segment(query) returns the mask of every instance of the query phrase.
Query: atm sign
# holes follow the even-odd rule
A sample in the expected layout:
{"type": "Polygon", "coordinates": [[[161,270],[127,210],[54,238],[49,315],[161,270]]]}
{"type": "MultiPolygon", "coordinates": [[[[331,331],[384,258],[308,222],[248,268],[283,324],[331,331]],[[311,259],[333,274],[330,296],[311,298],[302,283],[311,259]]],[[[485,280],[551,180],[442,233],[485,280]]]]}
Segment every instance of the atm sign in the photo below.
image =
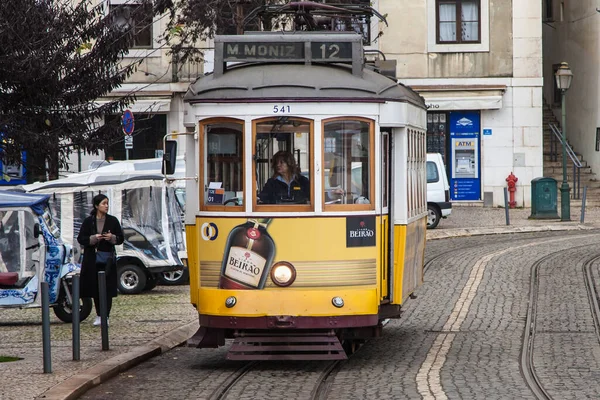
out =
{"type": "Polygon", "coordinates": [[[474,146],[474,141],[455,141],[455,147],[458,148],[473,148],[474,146]]]}

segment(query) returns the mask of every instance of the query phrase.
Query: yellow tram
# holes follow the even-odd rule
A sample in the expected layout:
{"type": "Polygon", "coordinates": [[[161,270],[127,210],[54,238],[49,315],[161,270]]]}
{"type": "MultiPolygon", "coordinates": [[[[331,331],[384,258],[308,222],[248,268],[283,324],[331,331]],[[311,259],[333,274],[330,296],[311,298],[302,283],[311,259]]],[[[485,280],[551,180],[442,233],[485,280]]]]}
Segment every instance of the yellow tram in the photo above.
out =
{"type": "MultiPolygon", "coordinates": [[[[423,99],[410,89],[365,66],[361,37],[354,34],[264,34],[215,37],[215,69],[191,85],[186,96],[185,124],[189,131],[178,138],[185,143],[186,176],[195,177],[186,182],[186,225],[191,301],[199,313],[200,330],[187,344],[199,347],[217,347],[234,338],[227,357],[231,359],[342,359],[362,341],[381,333],[383,319],[400,317],[401,308],[413,291],[422,283],[426,227],[426,109],[423,99]],[[266,191],[270,187],[276,187],[274,194],[266,191]]],[[[168,154],[176,154],[176,140],[166,140],[166,173],[172,172],[168,154]]]]}

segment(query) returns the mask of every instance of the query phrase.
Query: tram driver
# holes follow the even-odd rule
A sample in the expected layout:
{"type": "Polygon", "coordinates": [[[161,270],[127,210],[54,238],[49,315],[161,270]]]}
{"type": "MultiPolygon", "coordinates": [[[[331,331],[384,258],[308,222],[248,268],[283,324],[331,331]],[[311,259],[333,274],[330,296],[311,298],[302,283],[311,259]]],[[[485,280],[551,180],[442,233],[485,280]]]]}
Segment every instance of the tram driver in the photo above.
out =
{"type": "Polygon", "coordinates": [[[279,151],[273,155],[272,162],[273,173],[272,177],[268,179],[258,197],[260,203],[267,204],[305,204],[309,202],[310,196],[310,184],[308,178],[301,174],[294,157],[289,151],[279,151]]]}

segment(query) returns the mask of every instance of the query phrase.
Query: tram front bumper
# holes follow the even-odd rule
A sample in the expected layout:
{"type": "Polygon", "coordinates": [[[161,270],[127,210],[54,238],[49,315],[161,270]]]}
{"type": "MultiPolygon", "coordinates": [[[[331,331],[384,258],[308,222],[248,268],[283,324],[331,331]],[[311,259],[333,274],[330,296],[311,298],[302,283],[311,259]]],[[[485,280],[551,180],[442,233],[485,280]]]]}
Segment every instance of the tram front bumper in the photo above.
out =
{"type": "Polygon", "coordinates": [[[378,321],[378,302],[376,289],[350,289],[346,288],[314,290],[238,290],[206,289],[199,289],[199,298],[198,311],[200,315],[200,325],[205,326],[227,328],[265,329],[282,328],[329,328],[376,325],[378,321]],[[337,297],[343,299],[343,307],[336,306],[332,300],[337,297]],[[233,307],[231,297],[235,298],[233,307]]]}

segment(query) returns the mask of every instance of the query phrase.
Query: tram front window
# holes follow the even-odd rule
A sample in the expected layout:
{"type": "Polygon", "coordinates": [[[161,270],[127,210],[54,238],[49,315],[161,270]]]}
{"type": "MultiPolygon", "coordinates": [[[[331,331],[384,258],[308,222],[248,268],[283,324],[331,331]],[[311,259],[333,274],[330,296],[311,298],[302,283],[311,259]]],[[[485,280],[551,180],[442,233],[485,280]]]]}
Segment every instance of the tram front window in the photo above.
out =
{"type": "Polygon", "coordinates": [[[255,152],[256,204],[261,205],[310,205],[311,201],[310,162],[310,143],[311,121],[285,117],[265,121],[257,122],[255,126],[255,152]]]}
{"type": "Polygon", "coordinates": [[[244,180],[243,157],[243,123],[236,121],[209,121],[203,125],[203,138],[205,146],[204,167],[204,173],[202,177],[204,191],[202,209],[208,209],[223,206],[243,206],[243,184],[244,180]]]}
{"type": "Polygon", "coordinates": [[[335,119],[324,123],[324,141],[323,145],[324,157],[324,202],[326,206],[332,205],[361,204],[371,204],[371,188],[372,182],[370,161],[373,157],[371,123],[363,120],[335,119]]]}

